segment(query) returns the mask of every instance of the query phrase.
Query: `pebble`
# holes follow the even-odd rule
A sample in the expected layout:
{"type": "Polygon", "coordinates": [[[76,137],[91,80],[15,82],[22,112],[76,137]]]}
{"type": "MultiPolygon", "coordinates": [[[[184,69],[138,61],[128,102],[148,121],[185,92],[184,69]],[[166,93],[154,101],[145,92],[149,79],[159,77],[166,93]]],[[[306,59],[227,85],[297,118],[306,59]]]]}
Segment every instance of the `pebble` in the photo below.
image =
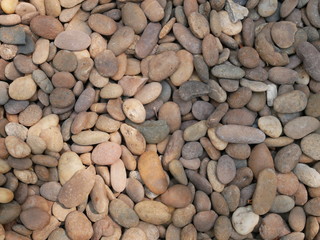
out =
{"type": "Polygon", "coordinates": [[[197,12],[193,12],[189,14],[188,18],[188,22],[191,30],[194,36],[195,36],[198,38],[202,39],[207,35],[210,33],[209,23],[208,22],[206,18],[201,14],[197,12]]]}
{"type": "Polygon", "coordinates": [[[14,195],[12,191],[6,188],[0,187],[0,194],[1,192],[0,203],[3,204],[8,203],[12,201],[14,197],[14,195]]]}
{"type": "Polygon", "coordinates": [[[63,27],[61,23],[55,18],[51,16],[48,16],[40,15],[33,18],[32,19],[30,23],[30,27],[33,32],[37,35],[41,37],[46,39],[53,40],[57,37],[59,33],[63,31],[63,27]]]}
{"type": "Polygon", "coordinates": [[[305,108],[306,115],[314,117],[319,117],[320,115],[319,109],[318,109],[317,105],[320,101],[320,94],[310,94],[307,105],[306,110],[305,108]]]}
{"type": "Polygon", "coordinates": [[[138,226],[139,220],[138,216],[133,209],[129,207],[126,203],[118,199],[113,199],[110,203],[109,209],[111,217],[120,225],[126,228],[130,228],[138,226]]]}
{"type": "Polygon", "coordinates": [[[245,235],[251,233],[259,221],[259,215],[253,212],[253,210],[251,206],[246,206],[248,207],[239,207],[232,215],[232,224],[237,233],[241,235],[245,235]]]}
{"type": "Polygon", "coordinates": [[[290,211],[295,206],[295,202],[294,201],[291,197],[284,195],[277,195],[274,200],[271,208],[270,211],[276,213],[285,213],[290,211]]]}
{"type": "Polygon", "coordinates": [[[146,116],[146,112],[144,107],[142,103],[137,99],[131,98],[133,99],[127,99],[123,102],[122,107],[124,113],[127,117],[130,120],[135,123],[141,123],[145,121],[146,116]]]}
{"type": "Polygon", "coordinates": [[[320,185],[319,181],[320,177],[320,175],[315,169],[310,167],[307,165],[302,163],[298,163],[294,169],[293,171],[300,181],[307,186],[312,187],[319,187],[320,185]]]}
{"type": "Polygon", "coordinates": [[[117,30],[117,26],[115,21],[109,17],[105,15],[101,14],[93,14],[89,17],[88,22],[88,24],[92,30],[102,35],[106,35],[107,36],[111,35],[117,30]]]}
{"type": "Polygon", "coordinates": [[[7,44],[26,44],[26,34],[22,27],[20,26],[14,26],[12,27],[1,27],[0,30],[0,41],[7,44]]]}
{"type": "Polygon", "coordinates": [[[151,54],[152,50],[153,50],[157,43],[159,34],[161,29],[161,25],[158,23],[149,23],[146,27],[143,33],[138,41],[137,40],[135,51],[138,58],[144,58],[151,54]]]}
{"type": "Polygon", "coordinates": [[[285,93],[276,97],[274,100],[273,106],[275,111],[279,113],[292,113],[299,112],[305,109],[307,104],[307,96],[301,91],[297,90],[293,90],[293,91],[285,93]]]}
{"type": "Polygon", "coordinates": [[[169,209],[167,206],[160,202],[148,200],[144,200],[136,204],[134,208],[135,212],[137,213],[139,217],[142,221],[156,225],[164,224],[169,222],[171,218],[171,214],[169,209]]]}
{"type": "Polygon", "coordinates": [[[160,160],[156,152],[151,151],[147,151],[141,155],[138,161],[138,166],[139,172],[143,181],[146,185],[152,192],[156,194],[160,194],[164,193],[167,189],[168,185],[167,179],[164,171],[161,165],[161,164],[160,160]],[[150,169],[154,169],[151,172],[150,169]]]}
{"type": "Polygon", "coordinates": [[[50,215],[45,211],[37,207],[33,207],[22,211],[20,215],[20,219],[24,226],[31,230],[38,230],[44,227],[48,224],[50,219],[50,215]]]}
{"type": "Polygon", "coordinates": [[[122,236],[122,238],[123,240],[136,239],[147,240],[147,237],[144,231],[139,228],[132,227],[134,228],[128,228],[130,229],[126,230],[122,236]]]}
{"type": "Polygon", "coordinates": [[[31,76],[32,75],[26,75],[28,76],[18,78],[9,85],[9,90],[8,92],[10,97],[15,100],[27,100],[29,99],[35,94],[37,87],[31,76]]]}
{"type": "Polygon", "coordinates": [[[276,183],[277,179],[276,176],[275,171],[269,168],[265,168],[267,169],[262,170],[258,176],[257,185],[253,196],[252,203],[253,212],[259,215],[262,215],[266,213],[271,209],[274,199],[276,195],[277,184],[276,183]]]}
{"type": "Polygon", "coordinates": [[[213,228],[215,223],[218,217],[218,216],[214,211],[210,210],[208,211],[203,211],[199,212],[194,216],[193,221],[194,225],[197,230],[198,231],[202,232],[206,232],[213,228]]]}
{"type": "Polygon", "coordinates": [[[193,98],[202,96],[208,94],[210,91],[209,86],[204,83],[197,81],[188,81],[181,85],[178,91],[180,98],[184,101],[188,101],[192,99],[193,98]]]}
{"type": "Polygon", "coordinates": [[[93,229],[90,221],[86,216],[84,213],[78,211],[74,211],[70,213],[66,216],[65,222],[65,226],[67,235],[72,239],[90,239],[93,234],[93,229]]]}
{"type": "Polygon", "coordinates": [[[227,11],[223,11],[223,10],[218,12],[219,15],[221,28],[222,32],[230,36],[233,36],[241,32],[242,28],[242,23],[243,22],[239,21],[235,23],[232,22],[227,11]]]}
{"type": "Polygon", "coordinates": [[[125,26],[128,26],[132,28],[136,34],[140,34],[145,28],[147,24],[147,19],[143,11],[139,6],[138,4],[133,3],[129,2],[124,5],[122,9],[122,20],[125,26]]]}
{"type": "Polygon", "coordinates": [[[286,146],[279,151],[276,155],[274,159],[276,169],[282,173],[288,173],[294,169],[298,163],[301,155],[302,153],[300,147],[296,144],[293,143],[287,146],[286,146]]]}
{"type": "Polygon", "coordinates": [[[61,49],[73,51],[79,51],[87,49],[90,46],[91,42],[90,36],[81,31],[76,31],[72,30],[74,31],[66,31],[60,32],[57,36],[54,41],[55,46],[61,49]]]}
{"type": "Polygon", "coordinates": [[[167,189],[161,196],[161,203],[162,201],[165,205],[170,206],[176,208],[182,208],[186,207],[191,203],[192,199],[192,194],[189,188],[188,187],[183,185],[177,184],[167,189]]]}
{"type": "Polygon", "coordinates": [[[236,175],[236,167],[233,159],[231,158],[227,155],[223,155],[223,156],[219,158],[216,171],[217,171],[217,176],[219,181],[223,184],[227,184],[231,182],[234,178],[236,175]]]}
{"type": "Polygon", "coordinates": [[[245,74],[244,70],[238,67],[232,65],[226,64],[222,64],[216,66],[211,69],[211,73],[214,74],[212,75],[218,78],[235,79],[241,79],[245,74]]]}
{"type": "Polygon", "coordinates": [[[272,213],[270,214],[269,214],[265,217],[262,220],[261,224],[259,228],[259,232],[261,236],[262,237],[266,239],[272,239],[286,235],[290,232],[288,227],[280,215],[272,213]]]}
{"type": "Polygon", "coordinates": [[[24,158],[30,155],[31,151],[30,147],[24,142],[22,140],[15,136],[7,136],[5,139],[5,145],[10,155],[16,158],[24,158]]]}
{"type": "Polygon", "coordinates": [[[282,194],[289,195],[289,196],[293,195],[297,192],[299,185],[299,181],[295,174],[291,172],[290,173],[282,174],[277,174],[277,191],[282,194]]]}
{"type": "Polygon", "coordinates": [[[271,33],[272,38],[276,45],[280,47],[281,48],[289,48],[294,43],[295,39],[295,34],[297,30],[296,24],[292,22],[288,21],[279,21],[281,22],[277,22],[272,26],[271,33]]]}
{"type": "Polygon", "coordinates": [[[70,208],[75,207],[81,204],[88,196],[93,187],[94,183],[94,180],[95,170],[93,166],[91,166],[86,169],[82,169],[78,171],[64,184],[59,193],[58,198],[59,202],[63,204],[65,207],[70,208]]]}
{"type": "Polygon", "coordinates": [[[302,139],[301,144],[301,149],[303,153],[304,153],[315,160],[320,160],[320,154],[319,147],[318,149],[319,143],[320,135],[316,133],[312,133],[302,139]]]}
{"type": "Polygon", "coordinates": [[[258,125],[261,130],[267,135],[273,138],[275,138],[280,137],[280,136],[282,132],[282,127],[281,123],[278,118],[277,118],[273,116],[264,116],[258,119],[258,125]]]}
{"type": "Polygon", "coordinates": [[[117,73],[118,69],[118,64],[117,59],[111,50],[104,50],[97,55],[94,60],[94,64],[99,74],[105,77],[111,77],[115,75],[117,73]]]}
{"type": "Polygon", "coordinates": [[[174,35],[177,39],[180,44],[188,51],[193,54],[200,54],[202,50],[201,47],[201,43],[200,39],[196,38],[189,29],[186,28],[183,24],[179,23],[175,23],[173,26],[173,31],[174,35]]]}
{"type": "Polygon", "coordinates": [[[318,129],[320,125],[318,120],[316,118],[307,116],[302,116],[304,117],[299,117],[292,120],[287,123],[284,127],[284,133],[289,137],[295,139],[300,139],[304,137],[318,129]]]}
{"type": "Polygon", "coordinates": [[[264,1],[266,0],[259,2],[258,7],[258,12],[260,16],[264,17],[268,17],[275,13],[277,9],[278,5],[278,2],[276,1],[264,1]]]}
{"type": "Polygon", "coordinates": [[[113,189],[117,192],[121,192],[125,189],[126,185],[126,170],[123,161],[119,159],[111,165],[110,173],[111,185],[113,189]]]}

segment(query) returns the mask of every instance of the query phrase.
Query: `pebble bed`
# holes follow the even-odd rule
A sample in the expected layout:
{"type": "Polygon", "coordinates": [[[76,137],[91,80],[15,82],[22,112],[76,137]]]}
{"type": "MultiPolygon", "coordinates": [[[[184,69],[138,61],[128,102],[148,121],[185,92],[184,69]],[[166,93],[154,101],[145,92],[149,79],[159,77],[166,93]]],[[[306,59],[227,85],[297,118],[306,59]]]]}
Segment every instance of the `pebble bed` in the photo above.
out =
{"type": "Polygon", "coordinates": [[[319,0],[143,0],[32,0],[28,1],[0,0],[0,240],[155,240],[159,239],[176,240],[240,240],[244,239],[319,240],[320,203],[320,30],[319,0]]]}

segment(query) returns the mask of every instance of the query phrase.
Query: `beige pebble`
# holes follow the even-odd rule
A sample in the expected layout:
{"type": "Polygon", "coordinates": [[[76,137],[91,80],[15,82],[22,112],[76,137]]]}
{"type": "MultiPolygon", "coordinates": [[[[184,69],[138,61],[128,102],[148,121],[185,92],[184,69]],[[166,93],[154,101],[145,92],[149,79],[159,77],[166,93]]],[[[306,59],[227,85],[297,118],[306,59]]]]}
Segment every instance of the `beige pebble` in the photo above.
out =
{"type": "Polygon", "coordinates": [[[76,153],[72,152],[66,152],[62,154],[59,160],[58,170],[59,174],[59,178],[60,182],[62,185],[68,181],[78,170],[83,169],[84,169],[84,165],[82,163],[80,158],[76,153]]]}
{"type": "Polygon", "coordinates": [[[160,83],[156,82],[151,82],[153,83],[149,83],[142,87],[142,89],[137,92],[134,96],[134,98],[139,100],[142,104],[147,104],[155,100],[161,94],[162,86],[160,83]]]}
{"type": "Polygon", "coordinates": [[[110,173],[111,179],[111,185],[113,189],[117,192],[121,192],[125,189],[126,185],[126,170],[123,161],[120,159],[119,159],[111,165],[110,173]]]}
{"type": "Polygon", "coordinates": [[[124,114],[126,115],[128,119],[135,123],[141,123],[145,121],[146,116],[146,112],[144,107],[141,102],[137,99],[131,98],[132,99],[127,99],[124,101],[122,106],[124,114]]]}
{"type": "Polygon", "coordinates": [[[6,188],[0,187],[0,203],[7,203],[12,201],[14,197],[14,195],[12,191],[6,188]]]}
{"type": "Polygon", "coordinates": [[[5,138],[5,145],[10,155],[16,158],[23,158],[28,156],[29,154],[30,156],[31,151],[30,147],[24,142],[22,140],[15,136],[9,136],[5,138]]]}
{"type": "Polygon", "coordinates": [[[18,0],[5,0],[1,1],[1,9],[7,14],[11,14],[15,12],[16,7],[18,4],[19,3],[18,0]]]}
{"type": "Polygon", "coordinates": [[[116,98],[121,97],[122,93],[123,93],[123,89],[122,89],[121,85],[113,83],[108,83],[101,89],[100,93],[100,97],[103,98],[108,99],[112,98],[116,98]]]}
{"type": "Polygon", "coordinates": [[[35,50],[32,56],[33,63],[37,64],[41,64],[45,62],[47,59],[49,55],[49,45],[50,43],[48,39],[47,39],[39,38],[36,43],[35,50]]]}
{"type": "Polygon", "coordinates": [[[29,99],[35,94],[37,87],[36,83],[33,80],[30,74],[26,76],[15,79],[10,85],[9,88],[9,95],[12,99],[17,100],[27,100],[29,99]]]}

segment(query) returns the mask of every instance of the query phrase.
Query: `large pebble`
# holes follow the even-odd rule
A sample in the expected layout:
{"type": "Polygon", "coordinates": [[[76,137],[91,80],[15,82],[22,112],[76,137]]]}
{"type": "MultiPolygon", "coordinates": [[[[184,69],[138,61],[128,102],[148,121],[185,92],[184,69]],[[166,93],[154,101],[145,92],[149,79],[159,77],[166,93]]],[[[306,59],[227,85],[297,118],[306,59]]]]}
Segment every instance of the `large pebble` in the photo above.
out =
{"type": "Polygon", "coordinates": [[[117,29],[117,26],[115,21],[111,18],[105,15],[101,14],[91,14],[88,20],[88,25],[89,25],[91,29],[100,34],[110,36],[108,35],[112,35],[117,29]]]}
{"type": "Polygon", "coordinates": [[[294,202],[293,198],[290,197],[285,195],[277,195],[274,200],[271,208],[270,211],[276,213],[285,213],[290,211],[295,206],[295,202],[294,202]]]}
{"type": "Polygon", "coordinates": [[[16,79],[10,84],[9,89],[9,95],[12,99],[17,100],[27,100],[31,98],[35,93],[37,89],[37,86],[33,80],[31,76],[32,75],[26,75],[28,76],[18,78],[16,79]]]}
{"type": "Polygon", "coordinates": [[[0,39],[3,43],[10,44],[26,44],[26,34],[24,30],[21,26],[16,26],[12,27],[1,27],[0,30],[0,39]]]}
{"type": "Polygon", "coordinates": [[[192,194],[189,188],[188,187],[183,185],[177,184],[167,189],[161,196],[161,200],[165,205],[174,207],[175,208],[182,208],[187,206],[191,203],[192,199],[192,194]]]}
{"type": "Polygon", "coordinates": [[[180,23],[175,23],[173,27],[173,32],[179,43],[188,51],[193,54],[200,54],[202,50],[201,47],[201,41],[192,34],[190,30],[180,23]]]}
{"type": "Polygon", "coordinates": [[[60,182],[62,185],[66,183],[75,173],[81,169],[84,169],[84,165],[82,163],[80,158],[76,153],[72,152],[67,152],[62,154],[59,160],[58,170],[59,174],[59,178],[60,182]]]}
{"type": "Polygon", "coordinates": [[[33,18],[30,23],[30,27],[33,32],[39,36],[44,38],[46,39],[53,40],[56,38],[59,33],[63,31],[63,27],[59,20],[51,16],[46,16],[40,15],[33,18]]]}
{"type": "Polygon", "coordinates": [[[257,184],[253,197],[252,202],[252,207],[254,212],[259,215],[262,215],[266,213],[271,209],[273,201],[276,195],[277,185],[277,178],[274,170],[270,169],[271,168],[267,168],[263,170],[262,170],[259,175],[258,177],[257,184]]]}
{"type": "Polygon", "coordinates": [[[275,138],[280,137],[280,136],[282,132],[282,128],[281,123],[279,119],[275,117],[270,115],[271,116],[264,116],[258,119],[258,125],[261,130],[267,135],[273,138],[275,138]]]}
{"type": "Polygon", "coordinates": [[[6,188],[0,187],[0,202],[1,204],[6,203],[8,203],[12,201],[14,197],[14,195],[12,191],[11,190],[6,188]]]}
{"type": "Polygon", "coordinates": [[[120,128],[120,131],[122,135],[123,136],[127,147],[133,154],[140,155],[144,153],[146,148],[146,141],[142,134],[136,129],[126,124],[122,124],[120,128]]]}
{"type": "Polygon", "coordinates": [[[219,180],[222,184],[227,184],[233,180],[236,174],[236,167],[233,159],[227,155],[223,155],[223,156],[219,158],[217,166],[217,176],[219,180]]]}
{"type": "Polygon", "coordinates": [[[84,213],[77,211],[73,211],[67,215],[65,222],[65,226],[67,235],[72,239],[74,239],[89,240],[93,234],[93,230],[92,225],[90,221],[84,213]]]}
{"type": "Polygon", "coordinates": [[[320,58],[320,54],[319,52],[311,43],[307,42],[303,42],[298,45],[296,50],[297,52],[298,57],[303,61],[303,65],[305,70],[314,80],[319,81],[320,81],[320,71],[318,67],[319,66],[320,58]]]}
{"type": "Polygon", "coordinates": [[[21,210],[21,206],[15,201],[12,201],[8,203],[4,203],[0,204],[0,224],[5,224],[10,223],[16,219],[20,214],[21,210]]]}
{"type": "Polygon", "coordinates": [[[128,26],[132,28],[136,34],[140,34],[145,28],[147,24],[147,19],[143,11],[139,6],[140,5],[133,3],[129,2],[125,4],[122,9],[122,20],[125,26],[128,26]]]}
{"type": "Polygon", "coordinates": [[[320,216],[320,207],[319,209],[320,198],[318,197],[314,198],[313,198],[307,202],[304,206],[304,209],[307,214],[315,216],[320,216]]]}
{"type": "Polygon", "coordinates": [[[315,160],[320,160],[320,147],[319,149],[320,141],[320,134],[314,133],[312,133],[302,139],[301,144],[301,148],[303,152],[304,153],[309,156],[315,160]]]}
{"type": "Polygon", "coordinates": [[[297,90],[296,90],[283,94],[276,97],[273,104],[274,110],[279,113],[292,113],[299,112],[305,109],[307,105],[307,97],[304,92],[297,90]]]}
{"type": "Polygon", "coordinates": [[[112,51],[108,50],[104,50],[97,55],[94,60],[95,66],[99,74],[105,77],[111,77],[115,75],[117,73],[118,69],[118,63],[117,59],[112,51]]]}
{"type": "Polygon", "coordinates": [[[120,158],[122,150],[119,144],[111,142],[104,142],[102,143],[101,143],[95,147],[92,153],[92,161],[97,164],[102,165],[110,165],[117,161],[120,158]]]}
{"type": "Polygon", "coordinates": [[[9,136],[5,138],[5,145],[10,155],[16,158],[24,158],[30,155],[31,151],[30,147],[24,142],[22,140],[15,136],[9,136]]]}
{"type": "Polygon", "coordinates": [[[225,125],[217,128],[216,133],[218,137],[224,141],[232,143],[242,143],[255,144],[263,142],[265,139],[265,135],[263,132],[258,129],[251,127],[244,126],[238,125],[225,125]]]}
{"type": "Polygon", "coordinates": [[[133,209],[129,207],[126,203],[119,199],[115,199],[111,201],[109,208],[110,214],[113,219],[120,225],[126,228],[129,228],[137,226],[139,222],[139,218],[138,216],[133,209]]]}
{"type": "Polygon", "coordinates": [[[264,217],[259,228],[259,232],[262,238],[265,239],[274,239],[278,237],[281,237],[290,233],[289,229],[285,222],[281,216],[277,214],[271,213],[264,217]]]}
{"type": "Polygon", "coordinates": [[[294,169],[293,171],[300,181],[307,186],[317,188],[315,187],[320,187],[320,175],[315,169],[310,167],[307,165],[302,163],[298,163],[294,169]]]}
{"type": "Polygon", "coordinates": [[[177,69],[179,65],[180,61],[175,52],[171,51],[166,51],[155,56],[150,60],[149,67],[149,78],[154,81],[160,81],[165,79],[166,78],[171,76],[177,69]]]}
{"type": "Polygon", "coordinates": [[[313,117],[307,116],[303,116],[294,119],[288,122],[284,127],[284,133],[289,137],[295,139],[300,139],[313,132],[318,129],[320,125],[319,120],[313,117]]]}
{"type": "Polygon", "coordinates": [[[240,207],[233,213],[232,218],[232,223],[234,228],[237,232],[237,233],[241,235],[245,235],[251,233],[256,225],[258,224],[259,220],[259,215],[255,214],[253,211],[251,206],[246,206],[248,207],[240,207]]]}
{"type": "Polygon", "coordinates": [[[146,117],[146,113],[145,109],[143,105],[139,100],[134,98],[129,98],[131,99],[127,99],[123,102],[122,106],[124,114],[126,115],[128,119],[135,123],[142,123],[144,122],[146,117]]]}
{"type": "Polygon", "coordinates": [[[125,189],[126,185],[126,171],[124,163],[121,159],[119,159],[111,165],[110,172],[111,185],[113,189],[117,192],[121,192],[125,189]]]}
{"type": "Polygon", "coordinates": [[[48,224],[50,219],[50,215],[45,211],[37,207],[31,207],[33,208],[29,208],[21,212],[20,217],[21,222],[29,229],[32,230],[38,230],[42,228],[48,224]]]}
{"type": "Polygon", "coordinates": [[[75,173],[70,180],[65,183],[62,188],[58,196],[58,199],[60,203],[62,203],[65,207],[70,208],[75,207],[81,204],[88,196],[92,189],[94,185],[95,178],[94,177],[95,173],[95,169],[92,164],[91,166],[86,169],[82,169],[75,173]]]}
{"type": "Polygon", "coordinates": [[[300,147],[296,144],[293,143],[289,145],[284,147],[278,151],[274,159],[275,167],[279,172],[284,173],[288,173],[294,169],[298,163],[301,155],[302,153],[300,147]]]}
{"type": "Polygon", "coordinates": [[[166,176],[161,164],[160,160],[156,152],[151,151],[147,151],[141,155],[138,161],[138,166],[139,172],[143,181],[149,189],[153,192],[157,194],[161,194],[165,192],[167,190],[168,184],[166,176]]]}
{"type": "Polygon", "coordinates": [[[157,225],[164,224],[169,222],[171,218],[171,213],[168,207],[162,203],[156,201],[146,200],[136,204],[134,208],[135,211],[138,215],[141,220],[146,222],[149,223],[157,225]]]}
{"type": "Polygon", "coordinates": [[[212,75],[218,78],[235,79],[240,79],[245,76],[245,71],[239,67],[229,64],[223,64],[215,66],[211,70],[212,75]]]}
{"type": "Polygon", "coordinates": [[[290,21],[279,21],[281,22],[276,22],[272,27],[271,31],[271,35],[273,40],[276,44],[278,46],[281,48],[289,48],[294,43],[295,39],[295,33],[297,32],[297,28],[296,24],[290,21]]]}
{"type": "Polygon", "coordinates": [[[85,49],[88,48],[91,43],[91,40],[89,36],[85,33],[81,31],[77,31],[73,30],[71,31],[64,31],[58,34],[54,41],[54,43],[58,48],[67,50],[76,51],[80,51],[85,49]]]}
{"type": "Polygon", "coordinates": [[[237,34],[241,32],[242,28],[242,22],[240,21],[233,23],[230,19],[229,15],[227,11],[219,11],[219,15],[222,32],[230,36],[236,35],[237,34]]]}

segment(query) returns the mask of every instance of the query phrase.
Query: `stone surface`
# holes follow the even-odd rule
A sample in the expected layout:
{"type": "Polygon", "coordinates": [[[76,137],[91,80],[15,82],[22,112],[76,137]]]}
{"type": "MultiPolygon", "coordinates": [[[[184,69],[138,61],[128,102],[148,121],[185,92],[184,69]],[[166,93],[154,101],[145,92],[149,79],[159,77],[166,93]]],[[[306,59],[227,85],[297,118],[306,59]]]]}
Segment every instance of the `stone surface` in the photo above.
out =
{"type": "Polygon", "coordinates": [[[79,31],[64,31],[60,33],[59,33],[56,38],[55,37],[54,43],[58,48],[73,51],[80,51],[85,49],[89,47],[91,43],[91,40],[89,36],[83,32],[79,31]]]}

